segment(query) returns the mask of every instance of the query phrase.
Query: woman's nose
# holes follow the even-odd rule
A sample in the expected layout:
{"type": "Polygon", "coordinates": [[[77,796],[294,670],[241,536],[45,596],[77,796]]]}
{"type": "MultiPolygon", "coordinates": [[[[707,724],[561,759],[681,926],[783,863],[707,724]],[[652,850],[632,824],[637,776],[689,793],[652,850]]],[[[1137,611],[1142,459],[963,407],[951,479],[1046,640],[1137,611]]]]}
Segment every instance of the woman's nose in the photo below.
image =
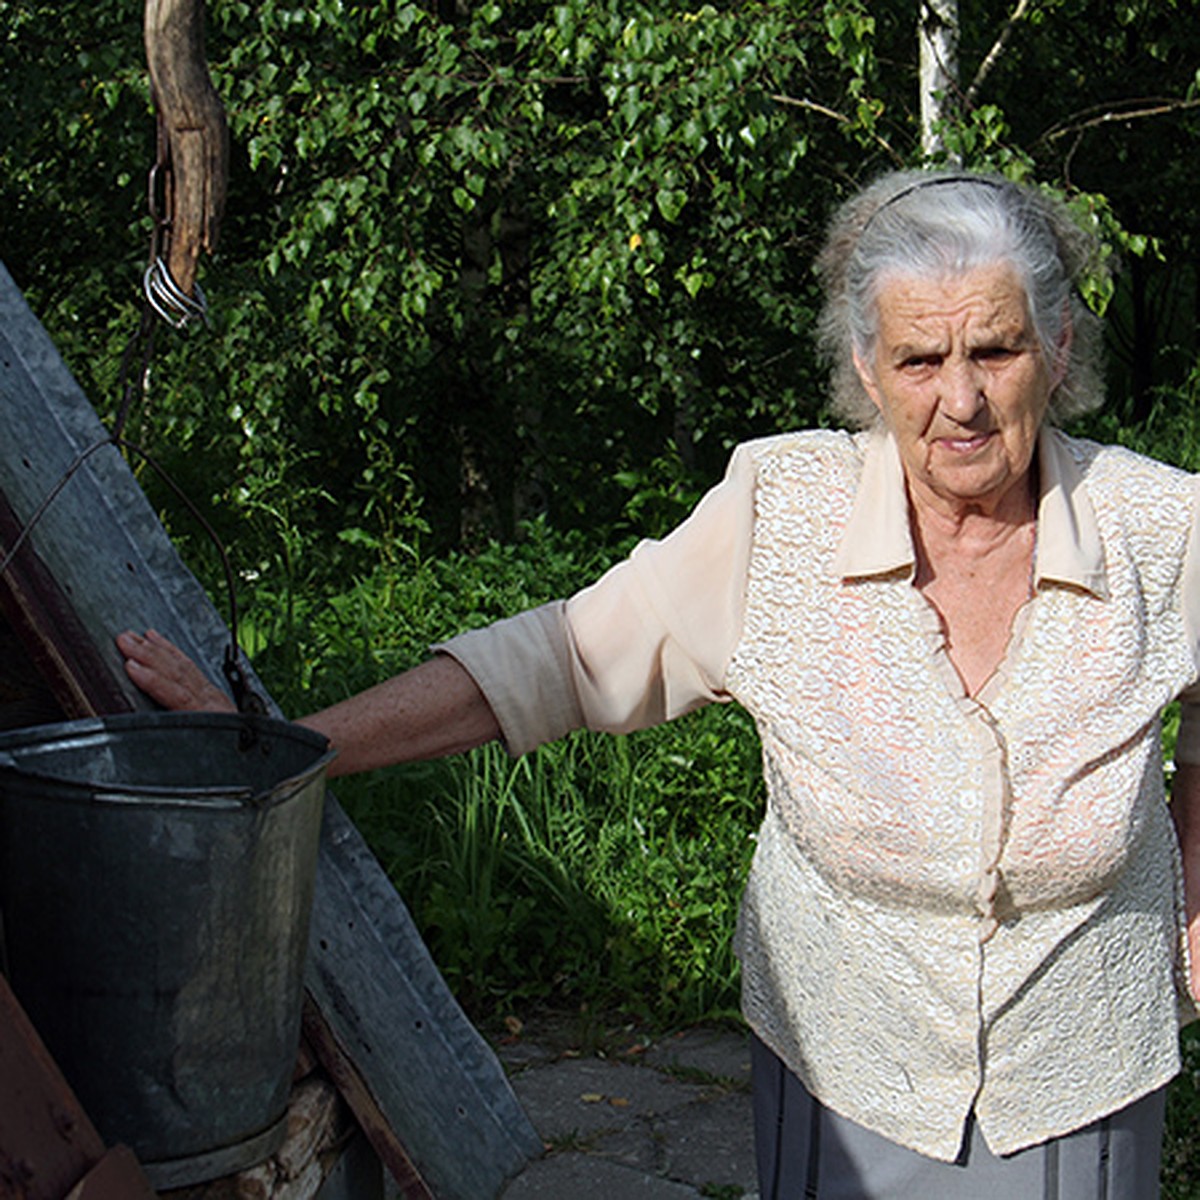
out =
{"type": "Polygon", "coordinates": [[[960,424],[966,424],[973,420],[987,403],[982,376],[970,359],[948,358],[943,364],[939,379],[940,389],[940,407],[945,414],[960,424]]]}

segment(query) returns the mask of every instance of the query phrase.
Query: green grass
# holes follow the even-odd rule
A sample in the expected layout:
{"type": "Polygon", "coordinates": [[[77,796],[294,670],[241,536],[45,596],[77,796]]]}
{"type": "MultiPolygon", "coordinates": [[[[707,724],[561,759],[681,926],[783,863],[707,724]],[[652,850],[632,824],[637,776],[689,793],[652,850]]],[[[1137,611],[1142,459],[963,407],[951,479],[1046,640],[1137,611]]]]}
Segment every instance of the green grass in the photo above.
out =
{"type": "Polygon", "coordinates": [[[1168,1094],[1166,1134],[1164,1140],[1162,1172],[1162,1200],[1200,1200],[1200,1023],[1186,1028],[1181,1037],[1183,1069],[1170,1086],[1168,1094]]]}
{"type": "Polygon", "coordinates": [[[660,1025],[734,1016],[737,1005],[737,968],[730,944],[739,893],[748,866],[761,805],[757,747],[744,712],[722,707],[691,715],[665,735],[662,730],[616,739],[581,732],[516,761],[488,746],[459,761],[397,769],[338,784],[339,795],[408,901],[445,976],[470,1010],[483,1017],[534,1003],[619,1009],[660,1025]]]}

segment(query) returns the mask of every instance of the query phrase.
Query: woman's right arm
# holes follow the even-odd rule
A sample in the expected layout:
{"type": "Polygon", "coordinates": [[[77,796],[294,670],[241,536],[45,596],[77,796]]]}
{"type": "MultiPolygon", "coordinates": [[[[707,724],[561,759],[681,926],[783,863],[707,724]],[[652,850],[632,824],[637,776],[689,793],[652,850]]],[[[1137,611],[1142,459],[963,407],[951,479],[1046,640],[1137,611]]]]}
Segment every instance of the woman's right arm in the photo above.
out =
{"type": "MultiPolygon", "coordinates": [[[[471,749],[499,737],[499,725],[482,692],[465,669],[449,656],[439,655],[414,668],[296,722],[326,736],[337,753],[329,771],[330,778],[409,761],[438,757],[471,749]]],[[[234,707],[228,696],[213,685],[187,656],[163,636],[151,630],[144,636],[126,631],[116,641],[125,657],[127,673],[137,686],[168,709],[196,711],[232,711],[234,707]]]]}
{"type": "MultiPolygon", "coordinates": [[[[746,450],[734,454],[723,482],[708,493],[688,519],[663,541],[642,543],[630,558],[566,602],[547,604],[442,643],[430,661],[298,722],[328,736],[338,754],[331,776],[467,750],[499,737],[511,754],[520,754],[581,726],[618,733],[667,721],[708,701],[724,698],[724,670],[740,634],[754,507],[755,466],[746,450]]],[[[169,709],[232,710],[234,704],[171,642],[152,631],[143,636],[125,632],[117,640],[133,683],[169,709]]]]}
{"type": "Polygon", "coordinates": [[[440,655],[296,723],[326,735],[337,754],[329,773],[331,777],[365,771],[394,764],[464,752],[497,738],[501,734],[496,718],[478,686],[464,668],[448,656],[440,655]]]}

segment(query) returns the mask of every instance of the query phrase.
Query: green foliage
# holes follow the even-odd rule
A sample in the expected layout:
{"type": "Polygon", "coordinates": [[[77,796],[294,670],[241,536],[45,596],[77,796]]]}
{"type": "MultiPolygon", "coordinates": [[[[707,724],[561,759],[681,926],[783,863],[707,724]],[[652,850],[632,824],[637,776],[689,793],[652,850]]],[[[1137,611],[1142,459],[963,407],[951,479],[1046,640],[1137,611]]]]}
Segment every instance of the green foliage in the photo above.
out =
{"type": "MultiPolygon", "coordinates": [[[[336,791],[408,901],[439,965],[461,997],[479,1016],[538,1000],[626,1007],[658,1022],[689,1021],[734,1011],[738,976],[730,945],[736,905],[762,803],[757,739],[744,711],[717,705],[664,729],[620,739],[581,733],[513,762],[496,746],[447,762],[420,764],[340,781],[336,791]]],[[[279,595],[259,582],[246,609],[246,641],[272,693],[287,711],[307,711],[336,700],[424,657],[428,645],[457,631],[571,592],[598,573],[619,548],[601,552],[579,535],[557,535],[540,521],[526,529],[523,542],[408,563],[399,571],[381,570],[323,604],[310,603],[302,593],[279,595]]]]}
{"type": "Polygon", "coordinates": [[[1133,404],[1130,398],[1114,402],[1103,411],[1078,422],[1076,432],[1110,444],[1118,444],[1193,472],[1200,472],[1200,362],[1179,386],[1157,388],[1144,420],[1131,420],[1133,404]]]}
{"type": "Polygon", "coordinates": [[[580,733],[514,761],[493,745],[461,761],[396,769],[339,784],[339,797],[369,837],[414,913],[439,966],[462,1001],[479,1017],[514,1010],[534,1002],[619,1008],[664,1026],[734,1015],[739,978],[731,944],[736,909],[762,811],[756,740],[743,711],[719,707],[693,714],[674,727],[621,738],[580,733]]]}
{"type": "MultiPolygon", "coordinates": [[[[294,482],[287,517],[306,537],[305,581],[341,581],[408,554],[512,537],[523,518],[543,512],[556,527],[663,528],[719,473],[730,444],[753,434],[826,420],[807,335],[816,302],[809,267],[829,206],[864,175],[917,156],[911,5],[769,0],[676,6],[662,0],[442,5],[379,0],[352,5],[209,0],[207,51],[229,114],[234,156],[221,253],[203,271],[214,314],[211,334],[163,335],[146,405],[130,432],[164,461],[251,572],[279,560],[279,523],[260,503],[294,482]]],[[[1153,387],[1177,383],[1180,362],[1155,353],[1167,329],[1195,359],[1194,332],[1156,310],[1169,301],[1181,315],[1194,291],[1194,156],[1178,155],[1179,139],[1195,122],[1196,43],[1191,0],[1098,10],[1093,0],[1058,0],[1032,7],[978,97],[952,111],[945,133],[952,153],[1057,186],[1129,256],[1157,252],[1148,294],[1116,295],[1116,312],[1137,317],[1121,361],[1153,364],[1129,380],[1142,419],[1153,387]],[[1145,103],[1147,77],[1161,93],[1161,118],[1114,119],[1145,103]]],[[[153,138],[136,21],[122,4],[8,2],[0,68],[19,104],[0,147],[0,250],[96,403],[110,415],[147,232],[142,180],[153,138]]],[[[1000,32],[994,10],[963,7],[964,84],[1000,32]]],[[[169,512],[175,506],[150,477],[146,485],[169,512]]],[[[1092,303],[1114,300],[1098,276],[1092,303]]]]}
{"type": "MultiPolygon", "coordinates": [[[[872,20],[860,5],[593,3],[466,5],[450,20],[414,3],[289,5],[216,0],[208,5],[209,65],[228,110],[234,156],[221,254],[204,271],[214,319],[211,334],[165,339],[136,433],[167,465],[252,570],[274,554],[275,524],[256,504],[286,461],[315,476],[290,504],[329,578],[365,569],[375,551],[399,554],[420,535],[437,549],[514,531],[522,517],[545,511],[558,526],[625,520],[627,498],[694,494],[720,470],[730,444],[749,433],[818,419],[821,391],[801,329],[811,323],[813,299],[808,266],[830,187],[879,111],[870,87],[872,20]],[[804,105],[812,92],[844,121],[804,105]]],[[[21,3],[5,44],[15,78],[34,97],[3,160],[7,214],[32,235],[2,250],[90,393],[111,413],[122,326],[132,331],[136,251],[147,226],[138,201],[151,133],[134,24],[118,5],[58,7],[49,43],[50,8],[21,3]],[[56,188],[91,179],[92,193],[63,206],[87,251],[73,258],[48,233],[56,188]],[[76,115],[59,107],[58,83],[77,88],[76,115]],[[106,285],[86,265],[93,259],[108,264],[106,285]]]]}
{"type": "Polygon", "coordinates": [[[1183,1030],[1181,1037],[1183,1068],[1171,1085],[1168,1098],[1161,1178],[1163,1200],[1198,1200],[1200,1196],[1200,1143],[1196,1136],[1197,1124],[1200,1120],[1200,1026],[1193,1024],[1183,1030]]]}
{"type": "Polygon", "coordinates": [[[598,575],[618,551],[592,542],[579,532],[556,534],[543,519],[525,524],[520,542],[490,543],[472,552],[453,551],[440,558],[408,556],[394,564],[385,564],[337,592],[320,592],[313,584],[307,554],[300,551],[305,531],[288,523],[284,513],[272,510],[270,520],[277,521],[278,561],[244,581],[246,596],[240,633],[242,644],[285,711],[299,712],[339,700],[423,659],[429,646],[456,633],[576,591],[598,575]]]}
{"type": "MultiPolygon", "coordinates": [[[[811,316],[804,255],[793,250],[807,217],[801,163],[809,143],[790,112],[770,99],[807,74],[807,23],[784,5],[674,13],[578,1],[558,6],[478,6],[461,22],[438,21],[414,4],[363,6],[352,21],[319,6],[303,13],[275,5],[213,7],[218,39],[230,48],[215,74],[229,96],[235,141],[246,148],[251,192],[268,242],[254,279],[213,277],[213,297],[250,291],[259,303],[228,310],[229,331],[253,321],[245,336],[274,354],[237,354],[218,366],[229,415],[242,422],[242,446],[299,436],[314,419],[342,460],[329,465],[343,503],[372,484],[366,464],[384,442],[412,475],[439,545],[476,526],[510,535],[529,494],[561,523],[620,514],[623,492],[607,483],[620,473],[645,476],[668,450],[691,470],[716,471],[728,445],[728,422],[762,414],[763,397],[811,418],[815,393],[793,332],[811,316]]],[[[375,517],[396,509],[375,496],[375,517]]]]}

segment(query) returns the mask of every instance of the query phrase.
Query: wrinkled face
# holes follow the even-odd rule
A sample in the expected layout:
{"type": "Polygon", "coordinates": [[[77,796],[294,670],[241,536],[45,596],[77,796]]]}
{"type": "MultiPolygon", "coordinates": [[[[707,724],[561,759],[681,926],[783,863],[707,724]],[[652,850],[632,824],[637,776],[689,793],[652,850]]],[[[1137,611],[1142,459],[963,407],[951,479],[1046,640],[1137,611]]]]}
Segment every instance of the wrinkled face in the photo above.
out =
{"type": "Polygon", "coordinates": [[[1054,387],[1061,380],[1061,369],[1046,364],[1019,278],[1011,266],[1000,262],[946,278],[893,275],[883,280],[878,297],[878,336],[871,361],[855,360],[863,385],[896,439],[913,501],[994,512],[1006,501],[1023,497],[1038,434],[1054,387]]]}

